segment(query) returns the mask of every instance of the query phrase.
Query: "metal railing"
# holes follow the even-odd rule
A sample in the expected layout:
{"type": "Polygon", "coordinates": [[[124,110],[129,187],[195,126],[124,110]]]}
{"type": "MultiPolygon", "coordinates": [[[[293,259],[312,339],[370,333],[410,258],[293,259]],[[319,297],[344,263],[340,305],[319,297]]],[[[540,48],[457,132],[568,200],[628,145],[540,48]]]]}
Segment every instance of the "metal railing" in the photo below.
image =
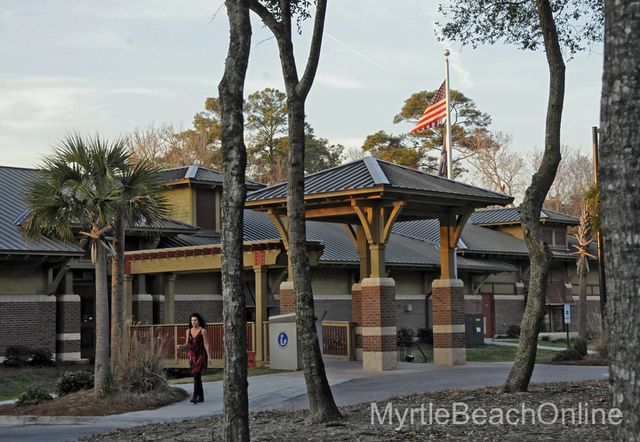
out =
{"type": "MultiPolygon", "coordinates": [[[[131,340],[136,339],[140,342],[155,342],[159,349],[164,367],[188,368],[188,352],[179,350],[178,345],[184,344],[188,326],[181,324],[146,324],[144,325],[131,325],[129,335],[131,340]]],[[[208,357],[208,367],[219,368],[223,367],[224,331],[222,323],[207,324],[206,333],[208,346],[207,351],[208,357]]],[[[247,352],[253,352],[255,348],[255,335],[254,330],[255,324],[250,321],[247,325],[247,352]]]]}
{"type": "MultiPolygon", "coordinates": [[[[165,367],[185,368],[189,367],[187,351],[178,350],[178,345],[184,344],[188,326],[183,324],[147,324],[143,325],[131,325],[129,329],[130,340],[136,339],[140,342],[154,342],[158,347],[165,367]]],[[[353,323],[346,321],[324,321],[322,326],[323,334],[323,357],[331,359],[354,360],[355,338],[353,323]]],[[[208,345],[207,352],[209,357],[207,366],[220,369],[223,365],[224,343],[224,329],[222,323],[209,323],[206,329],[208,345]]],[[[255,322],[247,322],[247,352],[256,352],[256,344],[255,322]]],[[[269,361],[269,323],[264,321],[262,342],[264,353],[264,362],[269,361]]]]}

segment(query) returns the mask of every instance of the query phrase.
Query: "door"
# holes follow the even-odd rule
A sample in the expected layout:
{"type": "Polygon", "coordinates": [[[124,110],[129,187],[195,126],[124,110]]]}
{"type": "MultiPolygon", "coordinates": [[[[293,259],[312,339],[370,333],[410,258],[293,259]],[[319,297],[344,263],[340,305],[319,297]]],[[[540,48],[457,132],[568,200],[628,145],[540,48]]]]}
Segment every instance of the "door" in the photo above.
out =
{"type": "Polygon", "coordinates": [[[86,359],[93,359],[95,356],[95,288],[92,286],[76,286],[75,291],[80,295],[80,303],[81,313],[80,317],[81,323],[81,358],[86,359]]]}
{"type": "Polygon", "coordinates": [[[494,310],[495,312],[493,293],[482,293],[482,312],[485,322],[484,326],[485,334],[484,332],[485,337],[492,338],[494,337],[494,310]]]}

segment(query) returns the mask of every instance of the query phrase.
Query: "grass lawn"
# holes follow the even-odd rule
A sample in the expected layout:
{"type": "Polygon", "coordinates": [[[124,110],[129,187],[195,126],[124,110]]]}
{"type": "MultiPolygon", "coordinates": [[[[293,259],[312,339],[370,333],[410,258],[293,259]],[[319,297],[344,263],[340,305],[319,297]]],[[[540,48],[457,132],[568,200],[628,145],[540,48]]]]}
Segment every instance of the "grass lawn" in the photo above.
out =
{"type": "Polygon", "coordinates": [[[28,385],[34,385],[39,387],[50,393],[55,393],[57,379],[66,371],[93,370],[93,366],[85,365],[62,365],[54,367],[33,367],[11,368],[0,366],[0,397],[0,401],[17,399],[25,390],[28,385]]]}
{"type": "MultiPolygon", "coordinates": [[[[482,347],[472,348],[466,348],[467,361],[486,362],[509,362],[514,360],[517,347],[513,347],[490,345],[486,345],[482,347]]],[[[424,362],[425,355],[427,362],[433,362],[433,351],[432,346],[425,344],[419,344],[420,348],[415,347],[407,351],[415,356],[415,362],[424,362]]],[[[549,363],[551,359],[557,354],[557,352],[545,350],[538,350],[536,361],[538,363],[549,363]]]]}
{"type": "MultiPolygon", "coordinates": [[[[267,367],[258,367],[256,368],[248,368],[248,377],[257,376],[271,374],[284,373],[289,372],[285,370],[277,370],[271,369],[267,367]]],[[[217,368],[215,369],[208,369],[205,375],[202,376],[202,381],[205,382],[221,381],[223,377],[223,368],[217,368]]],[[[194,382],[192,376],[168,380],[170,384],[185,384],[194,382]]]]}

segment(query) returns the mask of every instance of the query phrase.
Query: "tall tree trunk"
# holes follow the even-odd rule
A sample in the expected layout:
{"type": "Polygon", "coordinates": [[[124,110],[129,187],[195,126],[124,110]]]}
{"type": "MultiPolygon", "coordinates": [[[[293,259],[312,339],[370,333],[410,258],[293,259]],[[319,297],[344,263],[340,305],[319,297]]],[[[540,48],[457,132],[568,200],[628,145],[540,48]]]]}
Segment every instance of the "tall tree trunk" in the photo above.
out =
{"type": "Polygon", "coordinates": [[[336,405],[327,379],[316,329],[316,323],[309,260],[306,244],[306,232],[304,198],[304,156],[305,144],[304,121],[304,101],[294,96],[288,100],[289,124],[289,167],[287,212],[289,220],[289,240],[294,286],[296,297],[297,329],[303,352],[304,372],[310,407],[311,421],[320,422],[338,419],[342,417],[336,405]]]}
{"type": "Polygon", "coordinates": [[[335,403],[327,380],[315,326],[315,319],[308,253],[306,247],[306,231],[304,210],[304,164],[305,136],[304,129],[305,115],[304,108],[306,98],[313,83],[318,66],[326,13],[326,0],[317,0],[313,34],[304,75],[299,80],[295,59],[292,40],[292,20],[291,1],[280,1],[280,21],[256,0],[249,0],[250,7],[263,21],[273,33],[278,44],[282,71],[286,89],[288,106],[289,142],[289,164],[287,209],[289,221],[288,233],[294,285],[296,294],[297,330],[300,337],[303,351],[304,372],[310,406],[310,421],[317,422],[334,420],[342,417],[335,403]]]}
{"type": "Polygon", "coordinates": [[[546,121],[544,154],[539,168],[532,178],[531,184],[527,189],[520,209],[525,242],[528,248],[531,265],[528,297],[521,325],[521,333],[514,363],[502,391],[509,392],[527,391],[535,363],[538,335],[543,318],[551,253],[547,245],[543,242],[540,224],[540,212],[545,198],[554,180],[560,160],[560,133],[565,83],[565,67],[561,52],[552,11],[548,0],[535,0],[543,36],[550,76],[549,94],[546,121]]]}
{"type": "Polygon", "coordinates": [[[222,210],[222,279],[224,334],[224,390],[223,394],[224,406],[223,428],[225,441],[249,441],[247,373],[246,301],[242,284],[243,264],[243,213],[246,194],[245,178],[246,158],[246,148],[244,141],[243,94],[252,33],[248,6],[246,0],[225,0],[230,28],[230,39],[224,74],[218,88],[222,113],[222,130],[221,139],[223,155],[224,175],[222,210]]]}
{"type": "MultiPolygon", "coordinates": [[[[586,263],[582,263],[579,269],[579,293],[578,316],[578,337],[586,341],[588,336],[587,335],[587,276],[586,263]]],[[[585,260],[588,258],[584,257],[580,258],[585,260]]]]}
{"type": "Polygon", "coordinates": [[[98,393],[106,384],[110,375],[109,352],[109,311],[106,249],[101,245],[96,243],[95,278],[96,300],[95,304],[96,314],[96,336],[95,355],[94,378],[94,392],[98,393]]]}
{"type": "Polygon", "coordinates": [[[114,235],[113,242],[113,246],[115,253],[112,259],[111,292],[111,353],[110,366],[112,371],[115,370],[124,351],[124,292],[123,288],[124,270],[125,227],[121,217],[117,217],[114,221],[113,228],[114,235]]]}
{"type": "Polygon", "coordinates": [[[605,1],[605,47],[604,76],[601,107],[601,120],[602,138],[600,167],[602,208],[602,222],[605,256],[606,283],[608,287],[607,314],[609,360],[612,389],[613,406],[621,409],[624,421],[617,428],[617,440],[640,441],[640,295],[640,279],[637,272],[640,267],[640,200],[637,193],[640,186],[640,79],[640,41],[637,37],[640,33],[640,1],[636,0],[605,1]]]}

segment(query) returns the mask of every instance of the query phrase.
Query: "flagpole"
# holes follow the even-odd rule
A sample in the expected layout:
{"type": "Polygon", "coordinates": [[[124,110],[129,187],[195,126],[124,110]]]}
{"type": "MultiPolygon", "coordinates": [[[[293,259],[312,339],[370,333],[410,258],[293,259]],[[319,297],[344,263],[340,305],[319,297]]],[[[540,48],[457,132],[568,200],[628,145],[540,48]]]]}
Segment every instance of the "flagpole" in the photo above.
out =
{"type": "Polygon", "coordinates": [[[447,48],[444,52],[445,59],[445,63],[446,103],[446,127],[445,140],[447,160],[447,179],[453,179],[453,166],[451,144],[451,131],[450,108],[450,98],[449,75],[449,67],[448,56],[450,55],[450,51],[447,48]]]}

